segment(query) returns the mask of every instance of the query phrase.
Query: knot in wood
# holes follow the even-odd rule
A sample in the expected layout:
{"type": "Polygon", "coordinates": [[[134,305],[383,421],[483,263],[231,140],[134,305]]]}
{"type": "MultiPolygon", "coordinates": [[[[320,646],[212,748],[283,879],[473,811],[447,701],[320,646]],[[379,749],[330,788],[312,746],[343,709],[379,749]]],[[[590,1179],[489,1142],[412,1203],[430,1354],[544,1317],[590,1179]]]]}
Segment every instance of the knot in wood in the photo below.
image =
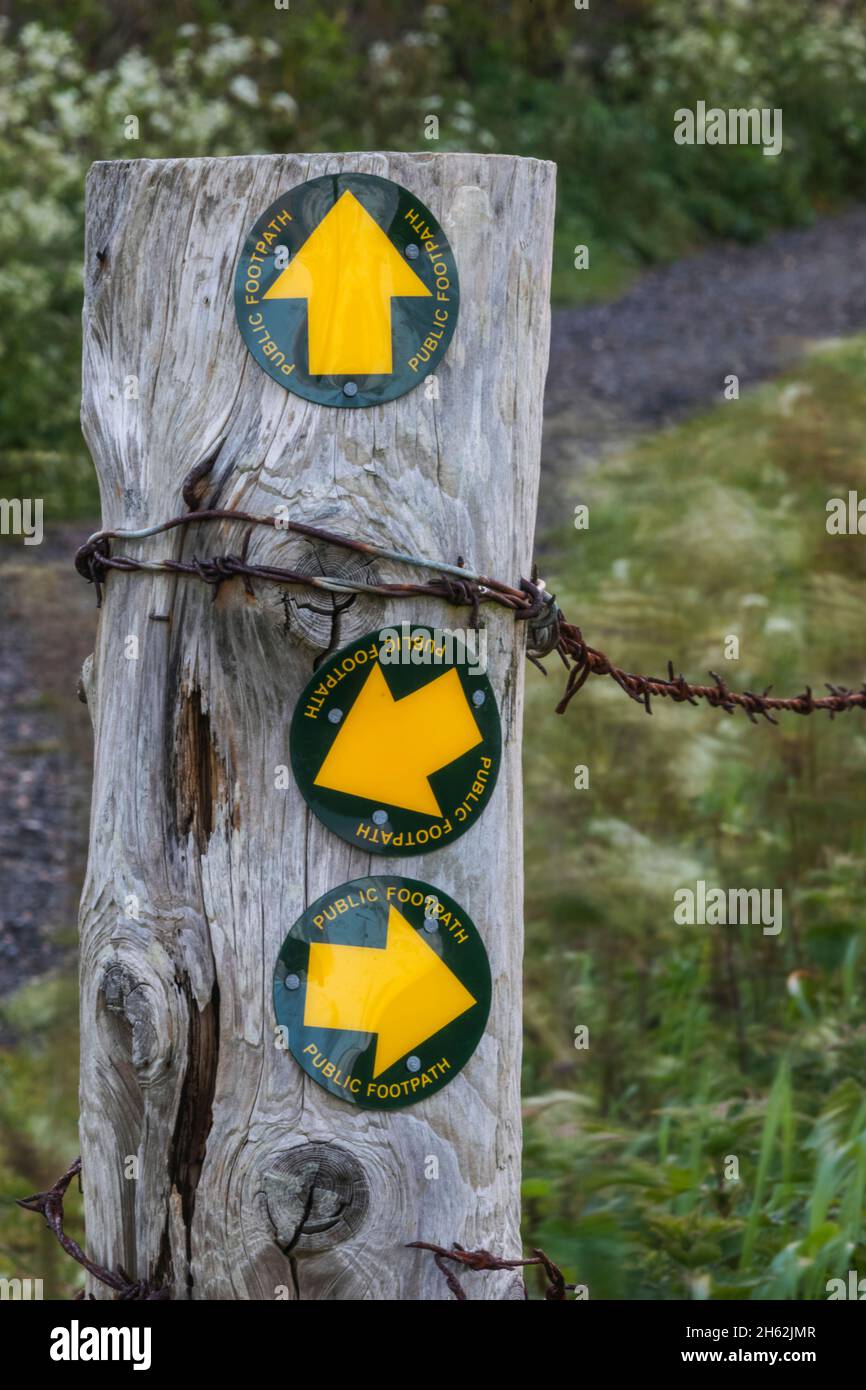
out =
{"type": "Polygon", "coordinates": [[[142,981],[126,966],[117,961],[106,966],[101,981],[101,992],[106,1018],[116,1021],[115,1040],[127,1054],[137,1072],[145,1071],[156,1063],[161,1054],[147,990],[142,981]]]}
{"type": "MultiPolygon", "coordinates": [[[[375,628],[380,621],[381,604],[371,596],[364,594],[329,593],[320,589],[297,593],[285,593],[282,597],[286,629],[319,651],[331,651],[349,643],[367,631],[375,628]]],[[[368,559],[348,554],[336,547],[319,543],[306,551],[297,562],[296,568],[299,574],[315,577],[326,575],[352,582],[377,583],[377,573],[368,559]]]]}
{"type": "Polygon", "coordinates": [[[351,1153],[335,1145],[326,1143],[309,1143],[275,1156],[264,1176],[263,1189],[269,1219],[274,1230],[276,1243],[287,1253],[323,1251],[352,1237],[363,1224],[369,1207],[370,1189],[364,1169],[351,1153]]]}

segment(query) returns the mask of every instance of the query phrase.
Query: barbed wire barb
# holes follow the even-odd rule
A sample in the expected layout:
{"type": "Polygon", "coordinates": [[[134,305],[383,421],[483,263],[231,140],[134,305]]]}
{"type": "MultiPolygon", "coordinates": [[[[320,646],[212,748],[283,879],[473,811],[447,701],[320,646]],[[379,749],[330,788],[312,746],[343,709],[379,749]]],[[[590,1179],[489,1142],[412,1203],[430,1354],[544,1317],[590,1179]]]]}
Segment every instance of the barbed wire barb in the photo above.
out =
{"type": "MultiPolygon", "coordinates": [[[[91,1260],[76,1241],[64,1231],[64,1197],[73,1178],[80,1177],[82,1165],[78,1156],[50,1189],[15,1201],[23,1209],[40,1213],[66,1253],[87,1271],[92,1277],[114,1290],[118,1301],[167,1300],[170,1296],[168,1290],[161,1288],[146,1280],[133,1280],[121,1266],[112,1270],[91,1260]]],[[[83,1290],[76,1298],[84,1298],[83,1290]]]]}
{"type": "MultiPolygon", "coordinates": [[[[458,1301],[467,1301],[467,1295],[454,1271],[448,1267],[446,1261],[454,1263],[464,1270],[474,1272],[510,1271],[531,1267],[542,1267],[549,1283],[545,1293],[545,1301],[566,1301],[567,1293],[575,1291],[576,1285],[567,1283],[561,1271],[541,1249],[533,1249],[531,1257],[510,1259],[500,1257],[484,1249],[469,1251],[456,1242],[449,1248],[423,1241],[408,1242],[407,1248],[430,1251],[433,1255],[435,1263],[442,1273],[451,1292],[458,1301]]],[[[529,1298],[524,1282],[523,1287],[524,1298],[529,1298]]]]}

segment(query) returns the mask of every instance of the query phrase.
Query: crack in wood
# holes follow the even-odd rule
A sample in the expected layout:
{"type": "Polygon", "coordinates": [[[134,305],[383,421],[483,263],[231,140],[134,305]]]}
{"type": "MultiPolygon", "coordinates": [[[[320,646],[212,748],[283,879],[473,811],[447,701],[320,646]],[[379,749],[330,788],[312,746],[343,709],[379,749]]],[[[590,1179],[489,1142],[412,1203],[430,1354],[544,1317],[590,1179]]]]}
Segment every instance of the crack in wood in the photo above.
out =
{"type": "Polygon", "coordinates": [[[214,983],[210,1000],[202,1009],[198,1007],[189,978],[185,974],[175,981],[186,1003],[189,1026],[187,1046],[187,1065],[180,1093],[176,1123],[168,1158],[168,1165],[172,1188],[179,1196],[185,1236],[186,1282],[188,1288],[192,1288],[192,1230],[197,1190],[213,1119],[213,1106],[219,1055],[219,986],[214,983]]]}
{"type": "MultiPolygon", "coordinates": [[[[178,837],[183,841],[192,833],[200,853],[206,852],[208,841],[215,827],[217,802],[228,803],[228,781],[225,767],[219,755],[208,712],[203,706],[201,689],[183,685],[174,729],[175,739],[171,767],[174,795],[175,818],[178,837]]],[[[239,807],[233,807],[230,824],[236,829],[239,823],[239,807]]]]}

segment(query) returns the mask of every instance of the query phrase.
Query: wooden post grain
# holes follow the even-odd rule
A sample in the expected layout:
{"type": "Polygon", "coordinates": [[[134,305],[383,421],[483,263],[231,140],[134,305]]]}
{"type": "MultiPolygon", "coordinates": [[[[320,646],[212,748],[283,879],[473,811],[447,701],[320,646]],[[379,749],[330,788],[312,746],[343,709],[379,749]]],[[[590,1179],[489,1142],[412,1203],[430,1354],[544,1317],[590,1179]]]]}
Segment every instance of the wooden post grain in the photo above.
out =
{"type": "MultiPolygon", "coordinates": [[[[252,597],[236,579],[218,589],[178,576],[113,573],[108,580],[95,654],[84,676],[97,742],[89,862],[81,909],[81,1132],[88,1254],[168,1287],[177,1299],[429,1299],[449,1296],[430,1255],[404,1248],[414,1239],[519,1253],[522,860],[521,733],[525,630],[503,611],[487,607],[489,675],[500,705],[505,746],[498,786],[480,822],[456,844],[422,858],[372,860],[325,830],[277,770],[289,764],[288,729],[295,702],[331,632],[328,618],[303,606],[310,597],[258,582],[252,597]],[[466,906],[485,940],[493,977],[493,1004],[485,1036],[463,1073],[433,1098],[398,1113],[354,1109],[313,1084],[275,1041],[270,982],[282,938],[305,907],[328,887],[376,871],[427,879],[466,906]]],[[[548,340],[555,166],[529,159],[463,154],[360,154],[119,162],[94,165],[88,181],[83,426],[96,465],[105,527],[142,528],[184,510],[183,481],[196,469],[199,504],[271,513],[284,502],[292,517],[431,558],[444,558],[513,581],[530,569],[548,340]],[[411,189],[441,220],[456,254],[462,310],[453,342],[437,373],[438,395],[422,386],[393,403],[364,410],[330,410],[292,396],[257,367],[240,338],[232,305],[233,274],[246,232],[279,194],[308,178],[346,170],[383,175],[411,189]]],[[[240,552],[248,528],[229,523],[185,528],[121,549],[147,559],[240,552]]],[[[393,621],[463,626],[467,616],[430,600],[397,604],[360,599],[342,615],[341,642],[393,621]]],[[[316,567],[322,547],[259,527],[248,538],[251,561],[316,567]]],[[[466,1281],[470,1298],[518,1297],[517,1275],[493,1272],[466,1281]]],[[[356,562],[337,550],[325,555],[330,572],[350,572],[356,562]]],[[[380,564],[380,578],[414,577],[380,564]]]]}

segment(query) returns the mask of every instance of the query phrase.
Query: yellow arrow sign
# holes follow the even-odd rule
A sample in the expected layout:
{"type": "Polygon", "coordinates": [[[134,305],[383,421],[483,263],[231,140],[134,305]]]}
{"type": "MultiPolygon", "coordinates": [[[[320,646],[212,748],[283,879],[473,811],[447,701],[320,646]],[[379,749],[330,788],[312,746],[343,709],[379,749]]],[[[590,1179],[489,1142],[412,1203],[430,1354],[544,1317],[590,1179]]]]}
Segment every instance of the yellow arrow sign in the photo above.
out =
{"type": "Polygon", "coordinates": [[[373,1074],[374,1078],[473,1006],[477,1001],[395,907],[390,905],[385,949],[316,942],[310,944],[304,1026],[378,1034],[373,1074]]]}
{"type": "Polygon", "coordinates": [[[264,299],[307,299],[309,374],[389,374],[393,373],[391,305],[392,297],[430,297],[430,291],[358,200],[348,189],[336,202],[265,294],[264,299]]]}
{"type": "Polygon", "coordinates": [[[483,741],[456,670],[452,668],[400,700],[394,699],[379,664],[373,666],[358,696],[343,723],[315,779],[316,785],[439,818],[443,812],[427,778],[483,741]]]}

